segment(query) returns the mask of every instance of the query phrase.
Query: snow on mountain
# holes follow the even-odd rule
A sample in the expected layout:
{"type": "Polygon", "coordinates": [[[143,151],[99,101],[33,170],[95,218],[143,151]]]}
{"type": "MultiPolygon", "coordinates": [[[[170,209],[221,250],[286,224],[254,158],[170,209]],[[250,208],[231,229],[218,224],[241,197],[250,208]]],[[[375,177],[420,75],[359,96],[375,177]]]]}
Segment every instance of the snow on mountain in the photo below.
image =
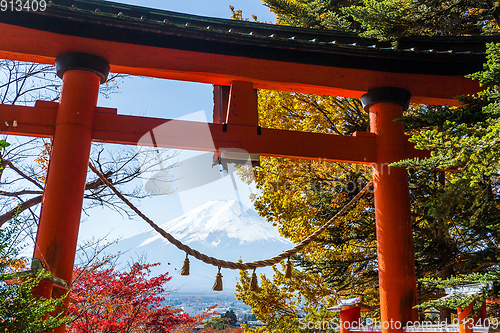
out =
{"type": "MultiPolygon", "coordinates": [[[[293,244],[280,236],[277,230],[251,209],[234,200],[210,201],[178,218],[159,226],[188,246],[203,253],[220,259],[234,261],[238,260],[249,261],[264,259],[274,256],[287,249],[292,248],[293,244]]],[[[127,252],[127,255],[145,255],[149,263],[158,262],[162,264],[153,270],[154,275],[167,272],[173,277],[168,286],[175,289],[179,288],[183,291],[210,291],[214,282],[217,268],[190,257],[190,276],[181,276],[180,271],[186,254],[175,247],[155,231],[151,230],[123,240],[109,250],[127,252]]],[[[224,291],[234,291],[238,270],[222,269],[224,291]]],[[[269,277],[273,271],[269,268],[257,269],[257,273],[264,273],[269,277]]]]}
{"type": "MultiPolygon", "coordinates": [[[[217,246],[217,242],[223,237],[239,242],[239,244],[247,244],[258,241],[264,240],[268,241],[273,240],[285,241],[281,239],[277,230],[264,221],[255,211],[251,210],[234,200],[227,201],[210,201],[199,207],[174,220],[161,225],[161,227],[186,244],[193,242],[200,242],[212,246],[217,246]]],[[[151,233],[152,237],[145,240],[142,246],[162,237],[152,230],[151,233]]]]}

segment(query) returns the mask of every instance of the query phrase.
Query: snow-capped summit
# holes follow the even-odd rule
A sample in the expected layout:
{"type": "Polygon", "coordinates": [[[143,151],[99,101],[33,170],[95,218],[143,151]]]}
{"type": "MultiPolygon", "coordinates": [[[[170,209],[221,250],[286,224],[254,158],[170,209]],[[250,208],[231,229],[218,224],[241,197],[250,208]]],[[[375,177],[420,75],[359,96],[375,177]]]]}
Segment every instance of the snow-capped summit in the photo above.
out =
{"type": "MultiPolygon", "coordinates": [[[[234,200],[223,200],[219,201],[210,201],[178,218],[159,226],[168,232],[185,244],[189,244],[193,242],[200,242],[207,246],[229,245],[219,243],[224,239],[235,245],[236,242],[242,245],[258,241],[269,241],[274,240],[287,243],[288,242],[280,238],[278,231],[260,217],[255,211],[244,206],[240,203],[234,200]]],[[[162,236],[153,231],[149,232],[151,236],[138,246],[143,246],[158,239],[163,239],[162,236]]]]}
{"type": "MultiPolygon", "coordinates": [[[[171,221],[160,225],[160,227],[188,246],[203,253],[220,259],[234,261],[241,259],[246,262],[268,258],[294,246],[287,240],[280,237],[279,232],[253,210],[234,200],[222,200],[218,201],[210,201],[171,221]]],[[[191,258],[191,276],[179,276],[185,254],[170,243],[155,231],[151,230],[120,241],[111,251],[126,251],[130,253],[146,254],[148,262],[160,262],[159,270],[153,273],[161,273],[167,271],[174,277],[169,284],[173,287],[182,286],[183,291],[200,290],[211,290],[217,268],[191,258]]],[[[239,271],[223,270],[224,282],[224,291],[234,291],[235,279],[239,271]]],[[[272,274],[271,270],[258,270],[267,274],[272,274]]]]}

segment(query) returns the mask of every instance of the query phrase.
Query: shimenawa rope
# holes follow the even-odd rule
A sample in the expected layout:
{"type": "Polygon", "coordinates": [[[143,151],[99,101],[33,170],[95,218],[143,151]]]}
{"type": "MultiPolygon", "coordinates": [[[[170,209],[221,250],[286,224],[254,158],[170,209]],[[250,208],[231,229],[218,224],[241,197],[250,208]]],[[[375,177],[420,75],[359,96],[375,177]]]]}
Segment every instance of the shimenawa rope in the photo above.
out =
{"type": "Polygon", "coordinates": [[[185,245],[157,225],[145,215],[128,200],[89,162],[90,168],[101,180],[105,184],[128,206],[154,229],[171,243],[181,250],[194,257],[206,263],[220,268],[237,269],[244,270],[270,266],[290,257],[300,251],[314,240],[338,218],[342,215],[360,199],[368,190],[372,186],[372,182],[368,183],[361,191],[334,216],[321,227],[293,248],[285,251],[278,255],[269,259],[243,263],[227,261],[208,256],[185,245]]]}

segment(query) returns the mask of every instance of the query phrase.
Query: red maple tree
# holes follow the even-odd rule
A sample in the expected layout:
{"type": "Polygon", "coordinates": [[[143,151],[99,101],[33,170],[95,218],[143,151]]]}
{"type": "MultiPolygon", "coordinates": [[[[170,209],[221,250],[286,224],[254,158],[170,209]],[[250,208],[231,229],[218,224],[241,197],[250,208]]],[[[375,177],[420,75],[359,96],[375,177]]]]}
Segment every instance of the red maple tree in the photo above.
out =
{"type": "Polygon", "coordinates": [[[67,332],[78,333],[111,332],[146,332],[159,333],[168,332],[181,325],[192,323],[194,319],[185,314],[180,314],[181,310],[162,304],[166,290],[164,285],[172,278],[165,274],[150,278],[150,268],[159,264],[143,264],[136,262],[125,272],[119,271],[114,267],[106,268],[95,266],[74,269],[74,282],[71,289],[71,297],[75,302],[69,306],[68,313],[75,318],[67,327],[67,332]]]}

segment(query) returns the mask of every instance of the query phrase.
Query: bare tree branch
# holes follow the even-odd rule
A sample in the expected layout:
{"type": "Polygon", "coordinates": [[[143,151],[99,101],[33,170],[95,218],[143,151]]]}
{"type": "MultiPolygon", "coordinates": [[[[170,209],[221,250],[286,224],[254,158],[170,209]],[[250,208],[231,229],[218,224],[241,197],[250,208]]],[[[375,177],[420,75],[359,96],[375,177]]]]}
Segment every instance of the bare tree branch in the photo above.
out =
{"type": "Polygon", "coordinates": [[[24,173],[13,164],[10,160],[6,160],[5,163],[13,170],[24,178],[32,183],[42,190],[43,190],[43,186],[31,177],[30,177],[24,173]]]}
{"type": "MultiPolygon", "coordinates": [[[[0,191],[0,195],[14,197],[18,197],[25,194],[41,194],[36,197],[30,199],[21,203],[14,208],[0,216],[0,227],[6,222],[28,209],[42,202],[43,192],[39,191],[34,191],[25,190],[11,193],[9,192],[0,191]]],[[[104,185],[102,181],[98,178],[86,184],[85,189],[86,190],[96,189],[104,185]]],[[[111,170],[104,175],[108,179],[112,174],[111,170]]]]}
{"type": "Polygon", "coordinates": [[[0,195],[4,196],[13,197],[19,197],[19,196],[31,194],[31,195],[36,194],[41,195],[39,194],[43,194],[43,191],[24,190],[20,191],[14,192],[10,192],[0,191],[0,195]]]}
{"type": "Polygon", "coordinates": [[[0,216],[0,227],[5,223],[21,213],[27,209],[32,207],[42,202],[43,195],[39,195],[21,203],[13,209],[6,213],[0,216]]]}

